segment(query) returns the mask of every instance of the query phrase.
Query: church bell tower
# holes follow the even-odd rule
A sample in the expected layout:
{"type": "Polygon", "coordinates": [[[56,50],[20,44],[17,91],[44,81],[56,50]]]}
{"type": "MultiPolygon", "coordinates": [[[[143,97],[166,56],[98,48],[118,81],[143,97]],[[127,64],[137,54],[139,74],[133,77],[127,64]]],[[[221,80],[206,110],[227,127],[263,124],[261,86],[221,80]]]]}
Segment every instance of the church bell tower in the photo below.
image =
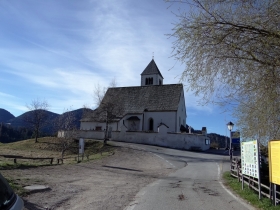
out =
{"type": "Polygon", "coordinates": [[[141,86],[158,85],[163,85],[163,77],[156,64],[153,58],[151,61],[141,74],[141,86]]]}

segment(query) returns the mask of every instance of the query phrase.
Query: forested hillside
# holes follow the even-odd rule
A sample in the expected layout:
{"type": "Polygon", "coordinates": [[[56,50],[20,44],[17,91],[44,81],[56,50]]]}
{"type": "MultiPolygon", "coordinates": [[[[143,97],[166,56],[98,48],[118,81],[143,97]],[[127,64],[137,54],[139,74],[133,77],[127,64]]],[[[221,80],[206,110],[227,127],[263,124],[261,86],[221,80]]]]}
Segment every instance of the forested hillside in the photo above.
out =
{"type": "Polygon", "coordinates": [[[8,111],[4,109],[0,108],[0,124],[1,122],[5,123],[9,121],[7,120],[10,120],[16,117],[13,115],[8,111]]]}

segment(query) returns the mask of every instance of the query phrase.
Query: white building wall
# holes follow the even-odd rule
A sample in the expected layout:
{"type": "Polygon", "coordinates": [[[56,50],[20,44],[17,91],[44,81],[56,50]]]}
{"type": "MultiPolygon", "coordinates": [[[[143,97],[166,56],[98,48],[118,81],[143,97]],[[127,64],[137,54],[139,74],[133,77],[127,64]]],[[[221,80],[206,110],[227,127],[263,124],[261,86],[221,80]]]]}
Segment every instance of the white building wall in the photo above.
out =
{"type": "Polygon", "coordinates": [[[177,131],[175,132],[180,132],[180,127],[181,125],[186,126],[186,116],[187,118],[186,111],[185,100],[184,96],[184,92],[182,89],[180,100],[177,111],[177,131]]]}
{"type": "MultiPolygon", "coordinates": [[[[166,147],[170,148],[190,150],[200,150],[204,151],[210,148],[210,138],[205,135],[198,134],[178,133],[168,133],[166,127],[162,125],[159,127],[158,132],[147,132],[139,131],[137,132],[127,131],[123,125],[120,131],[113,131],[112,134],[111,140],[116,141],[144,144],[154,145],[166,147]],[[205,143],[209,141],[209,145],[205,143]]],[[[86,130],[81,130],[79,136],[80,138],[93,139],[104,139],[104,132],[100,131],[86,130]]]]}
{"type": "MultiPolygon", "coordinates": [[[[125,116],[119,121],[118,131],[120,131],[124,121],[124,124],[128,130],[133,130],[133,127],[138,129],[136,130],[138,131],[142,131],[143,119],[143,114],[129,114],[125,116]],[[136,120],[132,121],[130,120],[126,120],[133,116],[135,116],[139,118],[141,120],[136,120]]],[[[115,131],[114,129],[113,131],[115,131]]]]}
{"type": "Polygon", "coordinates": [[[164,133],[157,132],[153,133],[141,132],[129,132],[123,131],[121,132],[112,132],[112,140],[114,141],[118,141],[134,143],[154,145],[166,147],[170,148],[190,150],[202,150],[202,151],[206,150],[210,148],[210,144],[206,144],[206,139],[210,141],[210,139],[204,135],[200,135],[184,133],[164,133]]]}
{"type": "MultiPolygon", "coordinates": [[[[96,130],[97,125],[98,126],[102,126],[101,127],[102,132],[106,127],[106,123],[104,122],[105,123],[101,122],[81,122],[80,126],[80,130],[96,130]]],[[[113,122],[115,123],[109,123],[108,125],[110,128],[111,126],[113,131],[117,131],[118,126],[117,122],[113,122]]]]}
{"type": "Polygon", "coordinates": [[[162,123],[166,124],[169,128],[168,127],[168,132],[176,132],[175,121],[176,123],[176,112],[174,111],[172,112],[144,112],[144,131],[148,131],[149,129],[149,120],[152,118],[154,121],[153,131],[156,132],[157,132],[157,127],[162,123]]]}
{"type": "Polygon", "coordinates": [[[104,139],[105,135],[105,132],[104,131],[100,131],[86,130],[80,130],[79,133],[79,138],[92,139],[98,139],[100,140],[104,139]]]}

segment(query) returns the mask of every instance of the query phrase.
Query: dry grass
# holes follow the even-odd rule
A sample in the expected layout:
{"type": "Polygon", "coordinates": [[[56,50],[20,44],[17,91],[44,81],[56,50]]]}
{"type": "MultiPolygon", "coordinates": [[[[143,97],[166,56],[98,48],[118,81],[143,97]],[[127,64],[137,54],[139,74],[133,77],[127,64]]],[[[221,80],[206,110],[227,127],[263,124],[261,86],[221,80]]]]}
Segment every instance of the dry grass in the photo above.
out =
{"type": "MultiPolygon", "coordinates": [[[[59,138],[53,137],[46,137],[38,139],[38,143],[35,143],[34,139],[25,140],[17,142],[5,144],[0,144],[0,155],[15,155],[27,157],[50,157],[54,158],[54,163],[56,163],[56,159],[61,157],[61,152],[59,138]]],[[[97,159],[105,156],[109,154],[113,151],[113,148],[109,146],[103,146],[103,142],[99,141],[89,140],[85,140],[85,156],[89,157],[90,160],[97,159]]],[[[16,161],[20,164],[14,164],[12,159],[8,159],[0,156],[0,168],[9,168],[18,167],[21,165],[35,166],[42,165],[49,165],[49,160],[27,160],[19,159],[16,161]]],[[[78,142],[72,142],[69,150],[65,153],[64,158],[64,163],[72,163],[76,162],[75,159],[78,155],[78,142]]],[[[83,159],[87,161],[87,158],[83,159]]]]}

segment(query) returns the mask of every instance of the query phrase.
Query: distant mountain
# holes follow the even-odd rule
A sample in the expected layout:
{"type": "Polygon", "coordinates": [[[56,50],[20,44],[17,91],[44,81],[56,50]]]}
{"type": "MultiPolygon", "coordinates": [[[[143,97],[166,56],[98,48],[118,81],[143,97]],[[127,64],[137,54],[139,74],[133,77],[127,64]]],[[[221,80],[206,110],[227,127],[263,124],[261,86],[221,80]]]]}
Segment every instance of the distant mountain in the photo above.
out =
{"type": "MultiPolygon", "coordinates": [[[[34,111],[28,111],[23,114],[8,121],[9,124],[10,122],[10,126],[14,127],[14,128],[18,127],[22,127],[29,128],[30,126],[30,124],[24,120],[27,118],[30,118],[33,114],[34,111]]],[[[48,111],[42,111],[45,112],[46,118],[46,122],[52,121],[54,119],[59,116],[59,114],[48,111]]]]}
{"type": "MultiPolygon", "coordinates": [[[[0,114],[3,113],[8,116],[13,116],[11,117],[0,118],[1,119],[5,119],[10,118],[7,120],[3,120],[6,124],[0,125],[0,142],[5,143],[17,141],[29,138],[31,138],[33,132],[29,123],[25,119],[33,115],[32,111],[27,112],[15,118],[13,115],[7,115],[8,111],[1,109],[0,114]]],[[[82,117],[85,110],[84,108],[71,111],[67,113],[59,114],[48,111],[44,111],[47,117],[45,122],[40,132],[40,136],[51,136],[55,135],[59,128],[57,127],[59,120],[63,122],[66,118],[67,114],[70,114],[73,118],[73,122],[75,127],[79,130],[80,125],[80,121],[82,117]]],[[[0,115],[1,116],[4,114],[0,115]]]]}
{"type": "Polygon", "coordinates": [[[80,121],[83,115],[85,109],[83,108],[81,108],[76,110],[70,111],[68,112],[70,113],[63,113],[62,115],[58,116],[63,119],[67,117],[66,116],[67,114],[71,114],[73,116],[74,120],[73,122],[76,128],[80,128],[80,121]]]}
{"type": "Polygon", "coordinates": [[[64,114],[59,115],[51,120],[49,124],[49,128],[50,134],[53,134],[57,132],[59,128],[56,126],[59,125],[59,121],[63,121],[62,122],[66,120],[67,116],[68,115],[70,114],[73,118],[73,122],[74,126],[78,129],[80,128],[80,120],[81,120],[85,110],[85,108],[79,108],[81,109],[73,110],[68,112],[62,113],[64,114]]]}
{"type": "MultiPolygon", "coordinates": [[[[77,130],[80,126],[80,121],[82,117],[85,110],[85,108],[81,108],[76,110],[70,111],[67,113],[59,114],[52,112],[48,111],[44,111],[47,117],[45,122],[41,130],[41,135],[55,135],[59,128],[57,127],[59,120],[63,122],[64,119],[66,119],[67,114],[71,114],[74,120],[73,122],[77,130]]],[[[12,116],[12,117],[7,120],[5,120],[5,123],[9,123],[9,126],[14,129],[19,129],[24,128],[31,129],[31,125],[24,119],[31,117],[33,113],[32,112],[34,111],[29,111],[17,117],[12,116]]],[[[5,110],[6,116],[8,112],[9,114],[9,112],[5,110]]]]}
{"type": "Polygon", "coordinates": [[[0,108],[0,123],[3,122],[1,123],[6,123],[10,120],[16,117],[13,115],[8,111],[4,109],[0,108]]]}

